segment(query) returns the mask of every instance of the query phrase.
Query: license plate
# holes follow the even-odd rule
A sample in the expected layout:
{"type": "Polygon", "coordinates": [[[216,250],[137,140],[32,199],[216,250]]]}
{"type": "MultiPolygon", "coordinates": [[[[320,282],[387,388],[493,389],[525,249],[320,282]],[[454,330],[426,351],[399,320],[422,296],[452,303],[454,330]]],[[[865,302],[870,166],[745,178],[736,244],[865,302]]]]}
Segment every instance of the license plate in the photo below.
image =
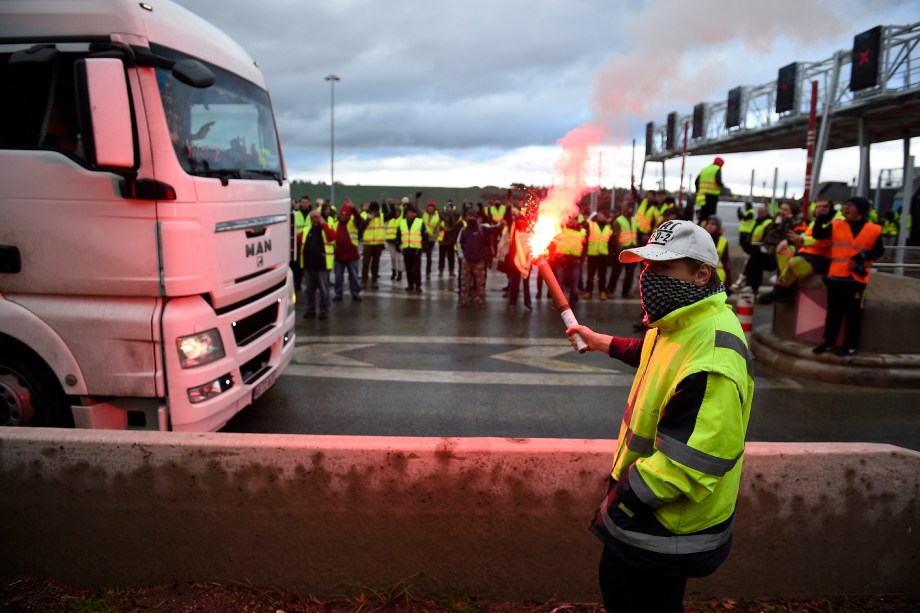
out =
{"type": "Polygon", "coordinates": [[[276,369],[254,387],[252,394],[252,401],[254,402],[262,395],[274,385],[278,377],[279,373],[278,369],[276,369]]]}

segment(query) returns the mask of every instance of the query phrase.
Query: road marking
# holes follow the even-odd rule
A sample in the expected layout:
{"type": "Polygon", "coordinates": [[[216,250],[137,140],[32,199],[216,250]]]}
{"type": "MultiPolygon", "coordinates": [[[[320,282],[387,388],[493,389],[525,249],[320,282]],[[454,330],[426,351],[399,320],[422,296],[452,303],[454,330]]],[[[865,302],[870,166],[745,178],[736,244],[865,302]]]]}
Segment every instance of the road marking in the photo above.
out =
{"type": "MultiPolygon", "coordinates": [[[[631,387],[634,377],[632,370],[626,372],[554,359],[573,350],[567,342],[554,338],[535,338],[531,339],[478,337],[364,336],[298,336],[293,361],[284,374],[288,376],[426,383],[465,384],[577,386],[614,387],[631,387]],[[464,344],[518,346],[522,348],[487,356],[499,360],[551,371],[546,373],[533,373],[421,370],[401,368],[381,368],[369,363],[340,355],[339,353],[387,344],[464,344]]],[[[802,385],[787,377],[757,377],[756,389],[801,389],[802,385]]]]}
{"type": "Polygon", "coordinates": [[[348,351],[375,346],[379,343],[316,343],[308,345],[299,345],[295,347],[292,361],[303,364],[312,364],[334,366],[363,368],[372,367],[372,364],[343,356],[339,353],[348,351]]]}
{"type": "Polygon", "coordinates": [[[545,346],[529,346],[490,356],[492,358],[506,361],[517,364],[539,368],[555,372],[582,373],[610,373],[610,370],[593,366],[553,359],[558,356],[571,354],[573,350],[570,344],[565,347],[545,346]]]}
{"type": "Polygon", "coordinates": [[[398,382],[409,382],[429,384],[453,384],[543,386],[564,386],[631,387],[633,375],[609,371],[603,374],[510,373],[506,372],[456,371],[443,371],[371,368],[349,369],[291,363],[287,368],[283,376],[316,377],[326,379],[353,379],[398,382]]]}

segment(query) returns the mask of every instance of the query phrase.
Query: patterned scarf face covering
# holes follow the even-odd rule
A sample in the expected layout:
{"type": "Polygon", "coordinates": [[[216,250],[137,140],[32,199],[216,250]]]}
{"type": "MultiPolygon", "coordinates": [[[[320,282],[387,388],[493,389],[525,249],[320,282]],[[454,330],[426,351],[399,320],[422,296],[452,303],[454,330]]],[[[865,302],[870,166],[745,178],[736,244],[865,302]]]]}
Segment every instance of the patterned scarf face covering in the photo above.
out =
{"type": "Polygon", "coordinates": [[[692,283],[673,278],[669,276],[643,269],[639,277],[640,300],[645,313],[644,321],[646,325],[659,320],[675,310],[692,304],[708,297],[724,291],[724,285],[720,283],[718,287],[699,287],[692,283]]]}

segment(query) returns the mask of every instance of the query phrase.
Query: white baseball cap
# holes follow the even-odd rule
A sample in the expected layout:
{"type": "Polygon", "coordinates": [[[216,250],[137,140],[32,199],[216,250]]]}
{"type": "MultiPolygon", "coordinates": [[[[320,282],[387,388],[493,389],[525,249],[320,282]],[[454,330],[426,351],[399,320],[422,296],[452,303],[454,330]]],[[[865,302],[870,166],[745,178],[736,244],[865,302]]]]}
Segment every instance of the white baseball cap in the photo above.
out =
{"type": "Polygon", "coordinates": [[[625,250],[620,253],[619,260],[624,263],[634,263],[642,260],[663,261],[690,258],[715,266],[719,265],[719,257],[712,237],[705,229],[689,221],[681,220],[664,221],[649,239],[645,246],[625,250]]]}

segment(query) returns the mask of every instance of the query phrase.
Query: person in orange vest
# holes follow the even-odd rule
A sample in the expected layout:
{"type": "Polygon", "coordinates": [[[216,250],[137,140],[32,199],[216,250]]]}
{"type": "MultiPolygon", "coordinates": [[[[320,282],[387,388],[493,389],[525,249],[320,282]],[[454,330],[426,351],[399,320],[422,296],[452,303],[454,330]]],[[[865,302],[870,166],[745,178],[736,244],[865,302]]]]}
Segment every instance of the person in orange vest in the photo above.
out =
{"type": "Polygon", "coordinates": [[[827,287],[827,309],[825,323],[824,342],[813,349],[814,354],[822,354],[832,350],[837,356],[852,356],[858,352],[865,295],[871,271],[870,264],[884,254],[884,246],[881,236],[881,226],[868,221],[867,217],[871,205],[868,199],[860,197],[852,197],[845,203],[843,220],[835,220],[830,224],[830,213],[818,217],[813,228],[814,239],[831,239],[829,271],[824,281],[827,287]],[[836,341],[845,317],[846,322],[844,347],[836,347],[836,341]]]}

